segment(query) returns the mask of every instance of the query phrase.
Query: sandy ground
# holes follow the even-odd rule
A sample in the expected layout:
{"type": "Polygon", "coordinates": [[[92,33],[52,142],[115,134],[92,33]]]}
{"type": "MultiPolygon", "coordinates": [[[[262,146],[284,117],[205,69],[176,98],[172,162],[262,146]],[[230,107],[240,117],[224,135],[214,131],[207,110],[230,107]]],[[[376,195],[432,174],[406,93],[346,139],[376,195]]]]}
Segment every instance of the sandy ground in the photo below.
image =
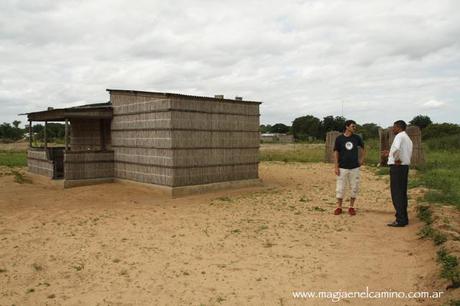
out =
{"type": "Polygon", "coordinates": [[[357,203],[357,216],[333,216],[335,178],[330,164],[310,164],[261,163],[259,173],[266,186],[170,199],[145,186],[118,183],[66,189],[44,178],[28,175],[32,183],[17,184],[12,176],[0,176],[0,305],[287,305],[438,305],[439,301],[427,299],[346,299],[337,304],[325,299],[294,299],[291,291],[365,291],[367,285],[371,291],[443,291],[442,283],[428,280],[439,271],[435,261],[435,249],[432,242],[418,239],[417,232],[421,226],[411,208],[411,225],[405,228],[391,228],[384,225],[394,219],[387,182],[364,168],[361,195],[357,203]]]}

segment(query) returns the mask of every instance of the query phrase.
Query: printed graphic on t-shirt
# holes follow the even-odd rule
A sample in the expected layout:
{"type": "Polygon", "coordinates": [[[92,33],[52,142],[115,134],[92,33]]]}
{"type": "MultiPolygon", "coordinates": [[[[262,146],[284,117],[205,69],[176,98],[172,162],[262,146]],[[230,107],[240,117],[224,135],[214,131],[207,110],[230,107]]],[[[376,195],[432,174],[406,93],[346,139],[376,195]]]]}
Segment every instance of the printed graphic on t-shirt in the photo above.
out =
{"type": "Polygon", "coordinates": [[[353,148],[353,143],[349,141],[347,143],[346,141],[345,148],[348,150],[352,150],[353,148]]]}

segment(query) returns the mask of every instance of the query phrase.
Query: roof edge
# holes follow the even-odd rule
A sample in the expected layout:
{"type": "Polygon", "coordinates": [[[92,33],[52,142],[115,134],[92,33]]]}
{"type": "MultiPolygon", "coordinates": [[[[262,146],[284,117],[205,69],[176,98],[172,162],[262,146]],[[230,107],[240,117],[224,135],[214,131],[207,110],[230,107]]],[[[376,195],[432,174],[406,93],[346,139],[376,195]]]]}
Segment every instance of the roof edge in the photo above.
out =
{"type": "Polygon", "coordinates": [[[122,92],[132,94],[148,94],[161,95],[165,97],[189,98],[206,99],[206,100],[219,101],[238,103],[249,103],[262,104],[262,102],[258,101],[243,100],[239,100],[224,98],[219,98],[204,96],[189,95],[183,94],[172,93],[162,92],[144,91],[136,90],[112,89],[106,89],[109,93],[112,92],[122,92]]]}

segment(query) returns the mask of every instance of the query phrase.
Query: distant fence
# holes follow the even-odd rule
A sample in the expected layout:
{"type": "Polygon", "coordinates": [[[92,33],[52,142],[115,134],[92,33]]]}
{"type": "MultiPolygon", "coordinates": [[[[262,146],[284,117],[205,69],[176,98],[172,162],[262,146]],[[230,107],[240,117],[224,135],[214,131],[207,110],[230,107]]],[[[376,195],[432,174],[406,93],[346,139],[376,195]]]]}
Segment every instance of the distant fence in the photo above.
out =
{"type": "MultiPolygon", "coordinates": [[[[413,151],[411,161],[411,165],[416,166],[425,164],[425,157],[424,152],[422,147],[421,132],[420,128],[416,126],[407,126],[406,132],[412,141],[413,145],[413,151]]],[[[393,141],[395,136],[391,128],[385,129],[379,129],[380,147],[380,152],[386,150],[390,150],[393,141]]],[[[380,165],[387,165],[388,159],[387,157],[381,156],[380,159],[380,165]]]]}

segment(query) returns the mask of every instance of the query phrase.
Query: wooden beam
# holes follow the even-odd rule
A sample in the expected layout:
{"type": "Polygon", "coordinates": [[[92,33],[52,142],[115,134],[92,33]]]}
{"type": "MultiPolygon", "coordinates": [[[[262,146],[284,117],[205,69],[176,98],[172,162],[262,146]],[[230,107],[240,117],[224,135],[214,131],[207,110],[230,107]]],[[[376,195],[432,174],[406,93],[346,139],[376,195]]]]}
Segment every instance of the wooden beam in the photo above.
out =
{"type": "Polygon", "coordinates": [[[69,148],[68,140],[69,132],[68,120],[66,117],[65,122],[65,150],[67,151],[69,148]]]}
{"type": "Polygon", "coordinates": [[[45,121],[44,128],[44,147],[46,150],[47,146],[47,121],[45,121]]]}
{"type": "Polygon", "coordinates": [[[33,134],[32,124],[32,120],[29,120],[29,148],[32,148],[33,134]]]}

